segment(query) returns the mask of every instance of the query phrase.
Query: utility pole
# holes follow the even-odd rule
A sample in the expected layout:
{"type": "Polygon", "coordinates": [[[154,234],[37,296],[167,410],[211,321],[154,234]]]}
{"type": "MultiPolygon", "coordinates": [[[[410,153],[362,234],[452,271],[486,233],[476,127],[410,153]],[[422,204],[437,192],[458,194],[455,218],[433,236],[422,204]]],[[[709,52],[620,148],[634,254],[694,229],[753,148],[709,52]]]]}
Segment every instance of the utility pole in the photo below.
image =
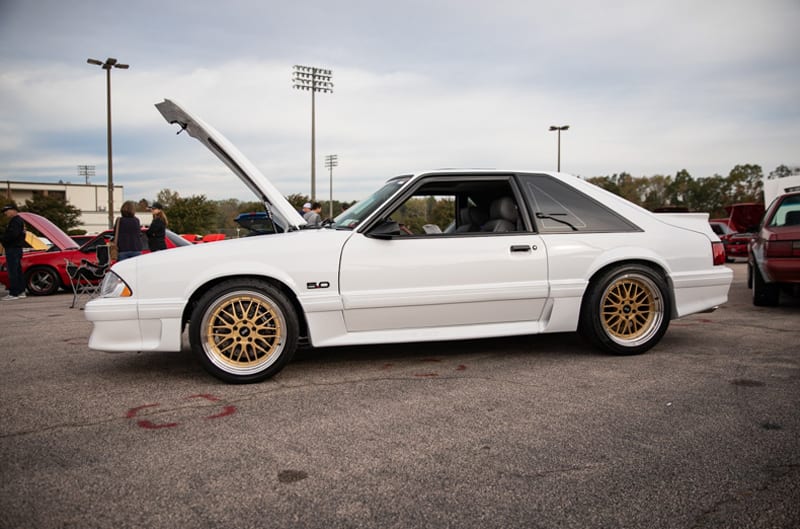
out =
{"type": "Polygon", "coordinates": [[[569,129],[569,125],[564,125],[562,126],[550,126],[549,131],[557,131],[558,135],[558,152],[557,171],[560,172],[560,139],[561,131],[565,131],[569,129]]]}
{"type": "Polygon", "coordinates": [[[85,183],[88,185],[90,182],[90,177],[95,176],[95,165],[77,165],[78,173],[78,177],[85,177],[85,183]]]}
{"type": "Polygon", "coordinates": [[[338,166],[338,155],[335,154],[331,155],[327,155],[325,159],[325,166],[329,169],[330,173],[330,180],[329,187],[330,197],[329,210],[330,208],[329,218],[333,219],[333,184],[332,173],[333,167],[338,166]]]}
{"type": "Polygon", "coordinates": [[[315,92],[333,93],[332,70],[300,65],[294,65],[293,70],[293,88],[311,91],[311,191],[311,197],[312,201],[316,199],[315,154],[315,92]]]}

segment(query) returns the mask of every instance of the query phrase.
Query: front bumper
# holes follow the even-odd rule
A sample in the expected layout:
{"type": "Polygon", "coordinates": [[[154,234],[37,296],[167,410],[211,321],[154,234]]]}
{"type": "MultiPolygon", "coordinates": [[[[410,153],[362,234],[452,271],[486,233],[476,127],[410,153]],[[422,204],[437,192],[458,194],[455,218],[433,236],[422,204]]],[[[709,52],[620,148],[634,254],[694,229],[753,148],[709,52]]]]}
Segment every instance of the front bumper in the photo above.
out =
{"type": "Polygon", "coordinates": [[[88,344],[90,349],[112,352],[139,351],[180,351],[181,345],[183,302],[162,302],[155,304],[145,304],[130,298],[98,298],[86,304],[84,312],[86,319],[92,323],[93,327],[88,344]]]}

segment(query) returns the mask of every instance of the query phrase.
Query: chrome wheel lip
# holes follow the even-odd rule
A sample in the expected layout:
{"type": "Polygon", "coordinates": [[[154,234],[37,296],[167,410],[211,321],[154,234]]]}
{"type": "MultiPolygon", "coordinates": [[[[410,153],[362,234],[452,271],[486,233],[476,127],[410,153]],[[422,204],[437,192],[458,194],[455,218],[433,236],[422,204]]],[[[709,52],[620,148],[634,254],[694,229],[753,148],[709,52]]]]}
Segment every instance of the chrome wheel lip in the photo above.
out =
{"type": "Polygon", "coordinates": [[[237,375],[247,375],[260,373],[275,363],[280,357],[285,345],[287,325],[285,316],[278,305],[273,299],[261,292],[244,289],[228,292],[213,301],[204,312],[200,327],[201,342],[204,353],[211,363],[224,372],[237,375]],[[273,329],[274,335],[259,335],[259,330],[267,332],[273,329]],[[257,357],[252,360],[241,360],[249,354],[257,357]],[[223,330],[227,332],[214,331],[215,328],[223,330]]]}
{"type": "Polygon", "coordinates": [[[616,277],[605,289],[602,294],[599,308],[601,325],[606,336],[616,344],[626,347],[636,347],[646,343],[658,332],[664,319],[665,304],[661,291],[653,280],[645,275],[636,273],[630,273],[616,277]]]}

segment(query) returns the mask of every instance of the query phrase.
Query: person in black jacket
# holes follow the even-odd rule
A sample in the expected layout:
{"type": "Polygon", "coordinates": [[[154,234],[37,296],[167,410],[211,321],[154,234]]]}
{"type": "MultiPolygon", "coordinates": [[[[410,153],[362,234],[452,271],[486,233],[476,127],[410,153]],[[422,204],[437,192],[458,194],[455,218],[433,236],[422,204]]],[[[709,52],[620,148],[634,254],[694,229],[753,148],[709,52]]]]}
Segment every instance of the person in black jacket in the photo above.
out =
{"type": "Polygon", "coordinates": [[[150,208],[153,214],[153,219],[147,230],[147,235],[148,245],[151,252],[166,249],[166,241],[165,243],[166,230],[168,223],[167,218],[160,203],[154,202],[150,208]]]}
{"type": "Polygon", "coordinates": [[[21,264],[22,252],[25,242],[25,229],[23,220],[18,213],[17,206],[13,204],[9,204],[2,208],[2,212],[10,219],[6,229],[2,237],[2,244],[4,248],[10,284],[9,290],[9,294],[2,298],[2,300],[13,300],[25,298],[25,283],[21,264]]]}

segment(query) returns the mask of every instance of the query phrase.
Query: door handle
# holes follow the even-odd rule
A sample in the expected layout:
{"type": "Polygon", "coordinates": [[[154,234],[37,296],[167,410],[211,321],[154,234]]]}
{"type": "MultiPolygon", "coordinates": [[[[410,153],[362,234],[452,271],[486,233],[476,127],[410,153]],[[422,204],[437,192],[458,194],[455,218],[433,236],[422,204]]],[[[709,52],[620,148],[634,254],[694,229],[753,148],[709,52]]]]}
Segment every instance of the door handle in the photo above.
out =
{"type": "Polygon", "coordinates": [[[528,245],[513,245],[509,248],[511,252],[530,252],[532,248],[528,245]]]}

